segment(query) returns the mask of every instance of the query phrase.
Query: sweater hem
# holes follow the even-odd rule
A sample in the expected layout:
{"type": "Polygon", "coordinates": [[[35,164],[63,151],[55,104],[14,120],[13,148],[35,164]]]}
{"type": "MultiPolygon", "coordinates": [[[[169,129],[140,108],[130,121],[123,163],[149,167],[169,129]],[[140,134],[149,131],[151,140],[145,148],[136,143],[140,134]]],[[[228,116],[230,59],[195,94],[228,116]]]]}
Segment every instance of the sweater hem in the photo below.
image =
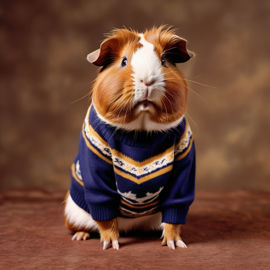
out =
{"type": "Polygon", "coordinates": [[[90,213],[89,208],[85,200],[84,192],[83,188],[82,190],[79,190],[75,185],[72,185],[71,189],[70,187],[70,195],[73,201],[81,208],[87,212],[90,213]]]}
{"type": "Polygon", "coordinates": [[[173,224],[185,224],[186,222],[186,218],[189,208],[190,207],[185,207],[187,208],[176,208],[164,209],[162,212],[162,222],[173,224]]]}
{"type": "Polygon", "coordinates": [[[111,220],[117,217],[118,215],[118,211],[117,207],[113,206],[105,206],[95,205],[91,205],[89,206],[92,218],[97,221],[106,221],[111,220]]]}

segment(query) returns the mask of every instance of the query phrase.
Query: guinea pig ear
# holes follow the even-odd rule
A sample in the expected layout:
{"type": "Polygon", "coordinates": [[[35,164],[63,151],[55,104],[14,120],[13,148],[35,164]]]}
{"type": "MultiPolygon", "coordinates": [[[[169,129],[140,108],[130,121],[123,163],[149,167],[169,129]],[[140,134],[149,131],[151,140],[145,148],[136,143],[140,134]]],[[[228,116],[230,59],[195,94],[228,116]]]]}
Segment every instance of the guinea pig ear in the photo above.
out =
{"type": "Polygon", "coordinates": [[[114,38],[110,38],[106,40],[100,45],[100,49],[95,50],[95,51],[87,55],[87,60],[91,63],[97,66],[103,66],[107,65],[112,62],[115,58],[117,42],[118,41],[114,38]]]}
{"type": "Polygon", "coordinates": [[[187,41],[177,36],[174,36],[172,40],[169,41],[166,45],[164,49],[164,53],[163,53],[168,59],[174,63],[183,63],[187,61],[191,58],[195,56],[195,53],[194,53],[190,51],[186,48],[187,41]]]}

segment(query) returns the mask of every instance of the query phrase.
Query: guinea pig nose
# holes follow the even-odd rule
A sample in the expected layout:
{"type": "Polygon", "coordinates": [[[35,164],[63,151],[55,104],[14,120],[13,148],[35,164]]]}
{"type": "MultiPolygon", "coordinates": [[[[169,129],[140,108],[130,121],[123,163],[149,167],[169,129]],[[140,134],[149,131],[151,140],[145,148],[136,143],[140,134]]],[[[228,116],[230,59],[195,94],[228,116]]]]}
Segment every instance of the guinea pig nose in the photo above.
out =
{"type": "Polygon", "coordinates": [[[150,80],[148,81],[144,81],[144,83],[147,87],[151,85],[155,82],[154,80],[150,80]]]}

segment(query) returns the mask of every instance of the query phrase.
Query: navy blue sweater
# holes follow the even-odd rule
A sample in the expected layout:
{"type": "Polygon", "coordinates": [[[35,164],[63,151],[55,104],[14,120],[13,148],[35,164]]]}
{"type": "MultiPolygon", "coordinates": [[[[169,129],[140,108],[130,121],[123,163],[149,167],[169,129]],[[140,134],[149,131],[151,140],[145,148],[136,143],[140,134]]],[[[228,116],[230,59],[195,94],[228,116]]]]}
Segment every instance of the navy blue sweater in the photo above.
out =
{"type": "Polygon", "coordinates": [[[76,204],[92,215],[93,219],[99,221],[109,220],[119,216],[130,218],[153,214],[162,211],[162,222],[177,224],[184,224],[189,207],[194,199],[195,171],[195,149],[191,130],[185,118],[177,127],[166,132],[129,132],[117,129],[101,121],[98,117],[93,104],[88,111],[83,125],[79,143],[79,151],[71,168],[71,178],[70,195],[76,204]]]}

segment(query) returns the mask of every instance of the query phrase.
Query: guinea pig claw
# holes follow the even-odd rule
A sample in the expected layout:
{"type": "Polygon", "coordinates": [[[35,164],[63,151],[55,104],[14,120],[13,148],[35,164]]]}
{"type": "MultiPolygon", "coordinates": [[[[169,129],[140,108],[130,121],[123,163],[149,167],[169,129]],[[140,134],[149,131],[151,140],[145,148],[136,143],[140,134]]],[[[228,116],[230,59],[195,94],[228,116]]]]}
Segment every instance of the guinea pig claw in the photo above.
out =
{"type": "Polygon", "coordinates": [[[113,248],[117,250],[119,250],[119,245],[118,240],[113,240],[112,243],[113,248]]]}
{"type": "Polygon", "coordinates": [[[105,250],[111,247],[111,245],[110,241],[104,241],[103,244],[103,250],[105,250]]]}
{"type": "Polygon", "coordinates": [[[112,246],[113,248],[114,249],[119,250],[119,245],[118,240],[114,240],[113,240],[111,245],[111,242],[109,241],[104,241],[103,244],[103,250],[105,250],[111,247],[112,246]]]}
{"type": "Polygon", "coordinates": [[[177,240],[176,242],[176,246],[179,247],[183,248],[187,248],[186,244],[181,240],[177,240]]]}
{"type": "Polygon", "coordinates": [[[172,249],[175,249],[175,246],[174,241],[170,240],[167,241],[167,246],[172,249]]]}
{"type": "Polygon", "coordinates": [[[77,232],[73,235],[72,240],[72,241],[77,240],[77,241],[82,240],[88,240],[86,239],[90,238],[90,234],[87,232],[80,231],[78,232],[77,232]]]}

